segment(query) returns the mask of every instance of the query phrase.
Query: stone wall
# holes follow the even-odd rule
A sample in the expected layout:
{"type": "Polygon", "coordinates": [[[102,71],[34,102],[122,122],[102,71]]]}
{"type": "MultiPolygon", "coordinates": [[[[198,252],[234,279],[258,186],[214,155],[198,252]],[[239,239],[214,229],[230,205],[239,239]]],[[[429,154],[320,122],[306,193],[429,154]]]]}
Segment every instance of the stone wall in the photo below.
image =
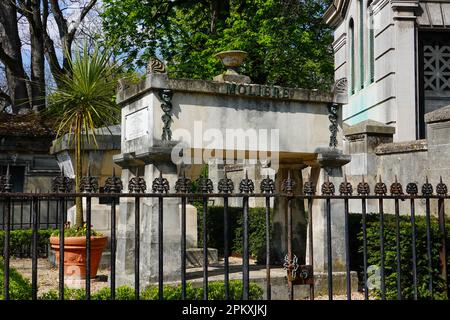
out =
{"type": "MultiPolygon", "coordinates": [[[[389,187],[396,179],[402,184],[405,194],[407,184],[414,181],[418,186],[420,195],[422,186],[428,177],[429,182],[436,188],[441,176],[444,183],[450,184],[450,167],[448,160],[450,156],[450,106],[448,106],[426,114],[428,140],[421,140],[392,143],[395,128],[373,121],[365,121],[354,126],[348,127],[343,131],[347,139],[344,144],[346,153],[351,155],[352,160],[344,169],[350,182],[356,187],[363,177],[371,185],[371,194],[376,183],[381,176],[383,182],[387,185],[389,193],[389,187]]],[[[400,201],[400,214],[410,214],[410,201],[400,201]]],[[[367,212],[378,212],[378,200],[368,200],[367,212]]],[[[425,214],[425,200],[416,200],[416,214],[425,214]]],[[[384,211],[388,213],[394,213],[394,200],[385,200],[384,205],[384,211]]],[[[361,201],[350,201],[350,212],[361,212],[361,201]]],[[[431,213],[437,215],[437,200],[431,200],[431,213]]],[[[450,210],[450,204],[446,203],[446,210],[450,210]]]]}

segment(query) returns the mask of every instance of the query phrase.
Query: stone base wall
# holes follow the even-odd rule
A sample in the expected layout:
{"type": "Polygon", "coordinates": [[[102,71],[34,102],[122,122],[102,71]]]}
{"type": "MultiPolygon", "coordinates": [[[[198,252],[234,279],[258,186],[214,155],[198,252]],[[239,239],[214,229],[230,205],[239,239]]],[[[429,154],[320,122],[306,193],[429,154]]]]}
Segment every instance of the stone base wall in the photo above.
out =
{"type": "MultiPolygon", "coordinates": [[[[344,170],[355,189],[358,183],[363,179],[370,184],[372,194],[376,183],[381,178],[388,188],[388,195],[390,186],[396,180],[402,184],[404,194],[408,183],[416,183],[420,194],[423,185],[427,179],[433,186],[435,195],[437,185],[442,177],[443,182],[450,186],[450,106],[426,114],[428,136],[426,140],[419,140],[407,142],[393,143],[393,136],[394,128],[369,120],[345,129],[346,140],[345,145],[345,151],[352,156],[352,161],[345,166],[344,170]]],[[[415,200],[416,214],[425,215],[425,200],[415,200]]],[[[394,213],[394,200],[384,200],[384,213],[394,213]]],[[[410,214],[410,201],[400,201],[400,214],[410,214]]],[[[378,212],[378,200],[368,200],[367,212],[378,212]]],[[[350,212],[361,212],[361,201],[350,201],[350,212]]],[[[437,215],[437,200],[431,199],[430,204],[431,214],[437,215]]],[[[446,213],[450,209],[450,203],[446,202],[446,213]]]]}

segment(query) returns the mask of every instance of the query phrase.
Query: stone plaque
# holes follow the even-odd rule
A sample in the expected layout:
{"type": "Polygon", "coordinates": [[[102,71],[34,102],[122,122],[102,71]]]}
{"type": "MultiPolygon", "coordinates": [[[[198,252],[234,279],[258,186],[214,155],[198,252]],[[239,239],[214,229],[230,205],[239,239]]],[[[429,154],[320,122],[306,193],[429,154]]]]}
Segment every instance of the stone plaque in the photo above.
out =
{"type": "Polygon", "coordinates": [[[135,139],[148,134],[148,129],[149,125],[148,120],[148,107],[144,108],[129,114],[125,116],[125,140],[127,141],[135,139]]]}

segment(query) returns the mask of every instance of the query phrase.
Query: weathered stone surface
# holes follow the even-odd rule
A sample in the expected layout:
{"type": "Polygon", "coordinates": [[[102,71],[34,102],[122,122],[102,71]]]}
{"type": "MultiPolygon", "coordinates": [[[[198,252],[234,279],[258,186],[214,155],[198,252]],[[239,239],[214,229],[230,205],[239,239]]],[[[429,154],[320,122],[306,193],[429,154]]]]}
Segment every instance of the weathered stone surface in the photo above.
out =
{"type": "Polygon", "coordinates": [[[240,84],[245,83],[251,83],[251,81],[250,77],[244,75],[234,74],[230,74],[224,73],[214,77],[213,80],[219,82],[232,82],[240,84]]]}
{"type": "MultiPolygon", "coordinates": [[[[92,139],[89,144],[86,140],[83,146],[83,151],[92,150],[120,150],[121,132],[121,125],[115,125],[107,128],[99,128],[94,130],[96,136],[97,146],[92,139]]],[[[59,153],[65,150],[74,150],[74,145],[73,141],[74,137],[69,134],[67,134],[58,139],[53,141],[52,146],[50,149],[50,154],[54,154],[59,153]]]]}
{"type": "Polygon", "coordinates": [[[409,152],[422,151],[427,151],[428,147],[427,140],[417,140],[415,141],[404,142],[392,143],[382,144],[378,146],[375,150],[375,153],[378,155],[409,152]]]}
{"type": "MultiPolygon", "coordinates": [[[[314,254],[313,259],[315,272],[327,272],[328,268],[328,261],[327,228],[326,205],[326,201],[313,201],[312,214],[313,248],[314,254]]],[[[331,200],[331,238],[332,272],[345,271],[344,221],[344,209],[342,200],[331,200]]],[[[317,189],[317,194],[322,194],[321,189],[322,184],[327,181],[332,182],[336,189],[343,180],[343,172],[339,160],[333,167],[331,162],[327,162],[327,167],[322,167],[318,164],[311,168],[310,174],[317,189]]],[[[311,263],[311,260],[308,254],[306,261],[308,265],[311,263]]],[[[308,249],[310,239],[308,239],[307,247],[308,249]]]]}
{"type": "Polygon", "coordinates": [[[369,134],[376,135],[374,134],[385,135],[393,135],[396,131],[395,127],[385,125],[385,124],[372,120],[366,120],[352,126],[346,126],[344,129],[344,135],[349,136],[361,134],[369,134]]]}
{"type": "Polygon", "coordinates": [[[447,106],[425,114],[425,122],[429,124],[431,123],[447,121],[450,121],[450,105],[448,106],[447,106]]]}
{"type": "MultiPolygon", "coordinates": [[[[140,83],[126,87],[118,91],[117,96],[117,102],[120,104],[124,104],[139,97],[144,95],[153,89],[170,89],[176,91],[180,91],[194,93],[202,93],[220,95],[228,95],[229,83],[223,83],[215,81],[184,79],[171,79],[163,74],[149,74],[145,80],[140,83]]],[[[287,100],[300,101],[320,102],[329,103],[333,102],[334,93],[330,92],[322,92],[315,90],[289,88],[290,94],[287,100]]],[[[265,97],[260,98],[274,99],[278,99],[269,95],[265,97]]],[[[258,98],[258,96],[254,96],[253,98],[258,98]]]]}
{"type": "MultiPolygon", "coordinates": [[[[286,197],[277,197],[274,201],[274,211],[272,221],[272,235],[271,237],[274,262],[282,264],[287,253],[288,216],[288,201],[286,197]]],[[[307,235],[306,237],[307,224],[304,201],[300,199],[292,199],[292,251],[299,259],[299,263],[305,262],[306,247],[307,235]]],[[[282,167],[275,176],[275,185],[276,189],[281,191],[283,182],[288,176],[290,171],[290,177],[295,183],[293,190],[294,194],[301,194],[303,189],[303,180],[300,167],[282,167]]]]}
{"type": "MultiPolygon", "coordinates": [[[[186,268],[202,267],[203,265],[203,248],[191,248],[186,250],[186,268]]],[[[208,253],[207,252],[208,260],[208,264],[214,264],[218,262],[218,250],[213,248],[209,248],[207,249],[208,253]]]]}

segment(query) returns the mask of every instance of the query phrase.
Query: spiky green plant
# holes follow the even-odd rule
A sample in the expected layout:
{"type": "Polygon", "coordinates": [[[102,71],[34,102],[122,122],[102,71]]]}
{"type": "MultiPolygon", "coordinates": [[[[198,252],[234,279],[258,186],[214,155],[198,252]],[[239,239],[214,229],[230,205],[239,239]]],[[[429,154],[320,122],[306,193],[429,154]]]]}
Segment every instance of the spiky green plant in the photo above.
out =
{"type": "MultiPolygon", "coordinates": [[[[80,192],[80,183],[82,172],[82,150],[85,143],[93,143],[97,146],[95,132],[96,128],[109,126],[118,122],[121,108],[115,103],[115,92],[120,72],[120,67],[112,58],[112,52],[108,49],[97,47],[91,49],[85,44],[81,50],[75,51],[69,62],[69,72],[57,79],[58,85],[51,93],[48,100],[48,112],[58,117],[57,139],[68,133],[70,143],[75,143],[75,164],[76,168],[75,185],[75,192],[80,192]]],[[[83,225],[82,205],[81,198],[76,198],[76,215],[75,228],[83,225]]]]}

